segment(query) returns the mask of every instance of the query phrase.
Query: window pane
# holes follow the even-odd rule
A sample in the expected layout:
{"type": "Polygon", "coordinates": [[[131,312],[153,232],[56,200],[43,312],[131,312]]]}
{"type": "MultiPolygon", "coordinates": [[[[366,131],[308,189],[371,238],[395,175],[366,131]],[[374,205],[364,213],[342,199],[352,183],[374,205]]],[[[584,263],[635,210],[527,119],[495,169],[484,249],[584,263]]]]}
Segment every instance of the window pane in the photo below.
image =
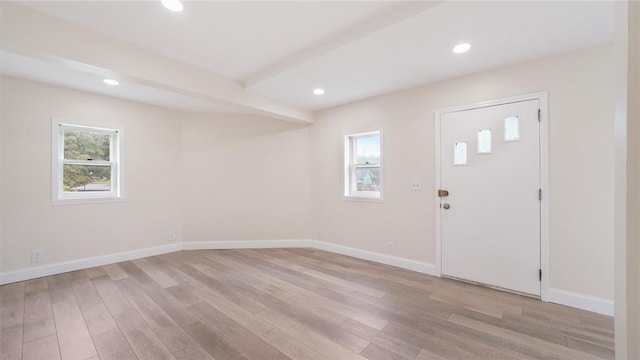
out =
{"type": "Polygon", "coordinates": [[[111,191],[111,166],[77,165],[65,164],[63,167],[63,178],[64,192],[88,192],[111,191]]]}
{"type": "Polygon", "coordinates": [[[490,153],[491,151],[491,130],[482,130],[478,131],[478,153],[490,153]]]}
{"type": "Polygon", "coordinates": [[[513,141],[518,140],[520,139],[519,132],[519,119],[516,115],[512,117],[507,117],[505,120],[505,141],[513,141]]]}
{"type": "Polygon", "coordinates": [[[467,163],[467,144],[464,142],[458,142],[460,143],[455,143],[454,148],[454,165],[463,165],[467,163]]]}
{"type": "Polygon", "coordinates": [[[355,164],[380,164],[380,135],[372,135],[374,136],[358,137],[355,140],[355,164]]]}
{"type": "Polygon", "coordinates": [[[111,135],[107,134],[94,133],[82,131],[70,130],[64,130],[64,158],[70,160],[98,160],[109,161],[110,147],[110,141],[111,135]]]}
{"type": "Polygon", "coordinates": [[[358,167],[355,169],[356,181],[356,187],[357,191],[380,191],[380,167],[358,167]]]}

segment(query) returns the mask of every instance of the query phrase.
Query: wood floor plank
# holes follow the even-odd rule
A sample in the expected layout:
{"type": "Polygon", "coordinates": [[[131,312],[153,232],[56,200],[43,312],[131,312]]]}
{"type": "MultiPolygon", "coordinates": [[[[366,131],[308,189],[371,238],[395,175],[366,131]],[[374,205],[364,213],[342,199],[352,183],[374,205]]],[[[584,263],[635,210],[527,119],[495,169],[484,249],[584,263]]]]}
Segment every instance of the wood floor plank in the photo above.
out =
{"type": "Polygon", "coordinates": [[[165,256],[155,256],[146,259],[153,264],[164,273],[170,277],[175,281],[181,285],[191,290],[194,290],[202,287],[202,284],[196,280],[188,276],[174,267],[171,261],[167,260],[165,256]]]}
{"type": "Polygon", "coordinates": [[[290,259],[290,257],[279,258],[272,257],[269,261],[302,273],[334,284],[350,290],[351,291],[358,291],[379,298],[387,294],[386,292],[362,285],[357,282],[345,280],[341,277],[332,275],[327,273],[315,270],[311,268],[300,265],[293,265],[288,263],[286,259],[290,259]]]}
{"type": "Polygon", "coordinates": [[[90,333],[93,336],[100,334],[104,332],[112,330],[118,328],[111,314],[107,308],[103,303],[95,305],[91,307],[85,308],[81,310],[90,333]]]}
{"type": "Polygon", "coordinates": [[[82,310],[105,304],[85,272],[73,272],[68,274],[68,278],[75,298],[79,306],[82,310]]]}
{"type": "Polygon", "coordinates": [[[185,306],[189,306],[194,305],[203,300],[195,294],[194,290],[180,284],[170,286],[165,289],[170,293],[185,306]]]}
{"type": "Polygon", "coordinates": [[[52,304],[54,304],[75,299],[67,274],[60,274],[48,277],[47,278],[48,286],[51,300],[52,304]]]}
{"type": "Polygon", "coordinates": [[[358,360],[366,359],[357,353],[350,350],[336,343],[290,318],[272,310],[267,310],[258,315],[278,328],[289,336],[300,339],[304,343],[320,352],[331,359],[358,360]]]}
{"type": "Polygon", "coordinates": [[[42,338],[56,335],[56,331],[50,297],[49,290],[45,289],[36,290],[25,294],[24,307],[25,305],[24,316],[24,329],[23,342],[26,343],[42,338]]]}
{"type": "Polygon", "coordinates": [[[260,336],[266,332],[270,331],[274,327],[257,316],[234,303],[223,296],[207,288],[203,288],[196,291],[196,294],[221,311],[251,331],[255,334],[260,336]]]}
{"type": "Polygon", "coordinates": [[[343,328],[377,345],[377,346],[400,355],[408,359],[414,359],[419,353],[421,349],[418,347],[408,343],[402,339],[396,338],[388,334],[351,319],[347,319],[341,326],[343,328]]]}
{"type": "Polygon", "coordinates": [[[23,333],[23,325],[22,324],[18,325],[15,325],[11,327],[5,327],[0,330],[0,359],[5,360],[17,360],[21,358],[23,349],[23,343],[22,339],[23,333]]]}
{"type": "Polygon", "coordinates": [[[86,359],[283,360],[394,359],[398,360],[487,359],[513,360],[532,359],[614,359],[614,325],[610,317],[447,279],[441,279],[389,266],[314,249],[243,249],[182,251],[0,286],[0,359],[86,359]]]}
{"type": "Polygon", "coordinates": [[[113,281],[119,280],[122,279],[127,278],[129,277],[124,270],[121,269],[118,265],[119,264],[110,264],[102,267],[103,269],[113,281]]]}
{"type": "MultiPolygon", "coordinates": [[[[331,339],[337,343],[355,352],[360,352],[368,345],[368,341],[362,339],[357,336],[345,331],[335,324],[332,324],[323,317],[315,314],[306,307],[299,307],[296,303],[284,301],[283,299],[266,292],[261,292],[244,283],[243,290],[267,306],[275,310],[283,313],[326,337],[331,339]]],[[[235,278],[229,278],[237,281],[236,286],[244,282],[237,277],[235,278]]]]}
{"type": "Polygon", "coordinates": [[[185,306],[169,292],[158,284],[154,282],[152,282],[139,285],[143,290],[169,317],[179,325],[183,325],[191,323],[197,320],[197,316],[196,318],[189,308],[185,306]]]}
{"type": "Polygon", "coordinates": [[[20,282],[11,284],[0,286],[0,296],[2,296],[0,303],[0,328],[4,329],[18,325],[22,325],[24,321],[25,301],[25,282],[20,282]]]}
{"type": "Polygon", "coordinates": [[[210,357],[185,331],[163,311],[161,307],[140,288],[134,280],[130,278],[117,280],[116,284],[138,313],[145,321],[155,334],[172,353],[178,359],[209,359],[210,357]]]}
{"type": "Polygon", "coordinates": [[[262,339],[214,307],[207,303],[203,302],[191,307],[195,312],[199,314],[201,319],[205,320],[209,323],[216,324],[217,329],[228,340],[229,344],[237,349],[251,359],[257,359],[261,358],[275,360],[289,360],[286,356],[262,339]]]}
{"type": "Polygon", "coordinates": [[[92,279],[91,281],[111,314],[115,315],[132,310],[132,307],[128,300],[124,297],[116,285],[110,277],[106,275],[103,275],[92,279]]]}
{"type": "Polygon", "coordinates": [[[122,262],[117,265],[123,270],[124,270],[127,275],[135,279],[138,283],[143,284],[153,282],[153,279],[150,277],[143,271],[134,263],[130,261],[122,262]]]}
{"type": "MultiPolygon", "coordinates": [[[[325,299],[319,298],[316,294],[286,282],[262,272],[249,270],[245,267],[238,267],[239,264],[219,257],[214,260],[230,267],[238,271],[237,277],[246,282],[250,282],[253,286],[267,292],[277,292],[280,299],[290,303],[304,303],[306,307],[313,313],[335,324],[340,324],[348,317],[345,313],[355,316],[354,311],[341,308],[339,304],[327,304],[325,299]],[[251,271],[251,275],[246,274],[251,271]],[[246,279],[253,279],[249,281],[246,279]]],[[[378,319],[372,319],[373,322],[378,322],[378,319]]]]}
{"type": "Polygon", "coordinates": [[[119,329],[117,328],[92,336],[96,349],[101,360],[136,360],[137,358],[135,354],[119,329]]]}
{"type": "Polygon", "coordinates": [[[136,310],[143,318],[152,329],[161,328],[173,325],[174,323],[170,317],[156,304],[154,300],[147,295],[132,278],[127,278],[116,281],[117,285],[122,292],[136,310]]]}
{"type": "Polygon", "coordinates": [[[615,359],[615,354],[614,349],[602,346],[586,341],[579,339],[568,337],[568,347],[585,352],[597,355],[601,358],[606,359],[615,359]]]}
{"type": "Polygon", "coordinates": [[[114,319],[133,350],[138,358],[142,360],[169,359],[175,359],[172,353],[168,350],[164,344],[154,333],[139,314],[134,309],[126,312],[122,312],[114,316],[114,319]]]}
{"type": "Polygon", "coordinates": [[[40,278],[32,280],[26,281],[26,287],[25,291],[27,294],[33,292],[41,290],[48,289],[48,287],[47,278],[40,278]]]}
{"type": "Polygon", "coordinates": [[[238,350],[231,346],[228,341],[221,333],[216,330],[215,326],[207,324],[201,321],[196,321],[196,322],[189,324],[184,327],[185,331],[193,338],[216,360],[249,360],[249,358],[238,350]]]}
{"type": "Polygon", "coordinates": [[[383,331],[393,337],[402,339],[407,342],[417,347],[427,349],[431,352],[435,353],[445,358],[454,359],[471,359],[474,357],[473,353],[462,349],[447,341],[441,338],[426,334],[410,327],[399,325],[391,322],[383,331]]]}
{"type": "Polygon", "coordinates": [[[74,299],[73,301],[67,301],[58,303],[53,305],[53,311],[55,318],[55,325],[62,359],[87,359],[97,354],[94,344],[79,307],[74,299]]]}
{"type": "Polygon", "coordinates": [[[430,352],[424,349],[423,348],[415,359],[416,360],[446,360],[446,358],[430,352]]]}
{"type": "Polygon", "coordinates": [[[401,355],[391,351],[374,343],[370,343],[366,348],[362,350],[360,354],[366,358],[370,360],[409,360],[409,359],[401,355]]]}
{"type": "Polygon", "coordinates": [[[323,355],[319,352],[306,345],[295,338],[289,336],[279,329],[275,327],[261,335],[263,339],[287,356],[292,359],[299,360],[331,360],[323,355]]]}
{"type": "Polygon", "coordinates": [[[576,351],[573,349],[548,342],[515,332],[511,330],[505,329],[453,314],[450,319],[451,322],[471,328],[480,331],[504,338],[505,339],[510,342],[518,344],[525,344],[529,346],[535,346],[545,352],[550,353],[556,353],[563,357],[570,358],[597,359],[597,356],[576,351]]]}
{"type": "Polygon", "coordinates": [[[166,288],[178,285],[176,281],[169,276],[158,269],[154,264],[144,259],[133,260],[133,263],[157,283],[162,287],[166,288]]]}
{"type": "Polygon", "coordinates": [[[52,360],[61,359],[61,357],[58,345],[58,340],[55,334],[50,336],[41,338],[24,344],[24,350],[22,355],[22,359],[27,360],[52,360]]]}
{"type": "Polygon", "coordinates": [[[195,360],[197,359],[208,360],[212,359],[210,355],[192,338],[180,327],[176,324],[165,327],[154,329],[154,332],[158,337],[173,354],[178,359],[188,359],[195,360]]]}
{"type": "Polygon", "coordinates": [[[101,267],[92,267],[94,268],[89,268],[84,270],[87,274],[90,279],[92,279],[98,277],[107,275],[106,271],[101,267]]]}
{"type": "MultiPolygon", "coordinates": [[[[247,261],[243,264],[241,259],[228,259],[247,271],[254,271],[253,276],[262,280],[267,283],[271,283],[280,288],[289,291],[292,295],[296,295],[301,302],[319,305],[341,316],[337,319],[326,313],[320,312],[329,319],[339,322],[343,322],[345,317],[349,317],[355,320],[359,321],[381,330],[387,324],[386,320],[362,311],[357,308],[346,306],[341,302],[325,297],[317,293],[320,291],[313,282],[303,286],[300,282],[292,283],[288,282],[286,278],[281,278],[278,273],[269,272],[269,269],[253,264],[251,268],[246,265],[247,261]]],[[[215,260],[224,261],[221,258],[215,260]]]]}

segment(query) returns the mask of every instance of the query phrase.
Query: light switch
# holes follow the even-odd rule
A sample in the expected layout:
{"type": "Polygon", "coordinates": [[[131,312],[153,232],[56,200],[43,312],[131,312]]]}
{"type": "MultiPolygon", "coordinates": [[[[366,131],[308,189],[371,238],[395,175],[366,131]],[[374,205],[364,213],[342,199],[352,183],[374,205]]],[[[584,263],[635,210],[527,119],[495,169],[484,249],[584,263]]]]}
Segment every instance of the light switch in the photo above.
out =
{"type": "Polygon", "coordinates": [[[421,191],[422,189],[421,180],[419,179],[411,179],[410,182],[410,190],[413,191],[421,191]]]}

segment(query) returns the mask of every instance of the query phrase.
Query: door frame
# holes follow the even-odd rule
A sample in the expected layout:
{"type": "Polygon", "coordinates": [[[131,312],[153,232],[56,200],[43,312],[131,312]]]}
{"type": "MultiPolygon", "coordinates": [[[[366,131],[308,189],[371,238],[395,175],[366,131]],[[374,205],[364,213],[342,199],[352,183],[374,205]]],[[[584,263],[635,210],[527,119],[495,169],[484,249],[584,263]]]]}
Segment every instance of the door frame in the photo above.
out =
{"type": "Polygon", "coordinates": [[[499,99],[440,109],[436,110],[434,119],[435,127],[435,180],[436,188],[434,192],[436,221],[436,270],[438,276],[442,277],[442,220],[440,204],[440,199],[437,194],[437,189],[441,189],[441,131],[440,122],[442,115],[455,112],[472,110],[481,108],[533,100],[539,100],[541,113],[540,130],[540,184],[542,192],[540,219],[540,265],[542,272],[540,297],[542,301],[548,301],[549,275],[548,250],[549,212],[549,186],[548,179],[549,173],[548,124],[549,120],[548,107],[548,93],[544,91],[535,93],[499,99]]]}

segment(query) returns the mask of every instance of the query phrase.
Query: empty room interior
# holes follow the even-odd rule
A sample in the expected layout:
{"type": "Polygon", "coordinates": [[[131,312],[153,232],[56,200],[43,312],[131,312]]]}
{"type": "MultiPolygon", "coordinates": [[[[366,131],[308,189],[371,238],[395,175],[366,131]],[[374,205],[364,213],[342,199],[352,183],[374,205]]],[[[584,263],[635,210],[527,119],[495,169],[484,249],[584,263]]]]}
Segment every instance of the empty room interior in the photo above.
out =
{"type": "Polygon", "coordinates": [[[258,359],[331,360],[354,359],[640,359],[640,3],[636,1],[147,1],[0,1],[0,359],[258,359]]]}

